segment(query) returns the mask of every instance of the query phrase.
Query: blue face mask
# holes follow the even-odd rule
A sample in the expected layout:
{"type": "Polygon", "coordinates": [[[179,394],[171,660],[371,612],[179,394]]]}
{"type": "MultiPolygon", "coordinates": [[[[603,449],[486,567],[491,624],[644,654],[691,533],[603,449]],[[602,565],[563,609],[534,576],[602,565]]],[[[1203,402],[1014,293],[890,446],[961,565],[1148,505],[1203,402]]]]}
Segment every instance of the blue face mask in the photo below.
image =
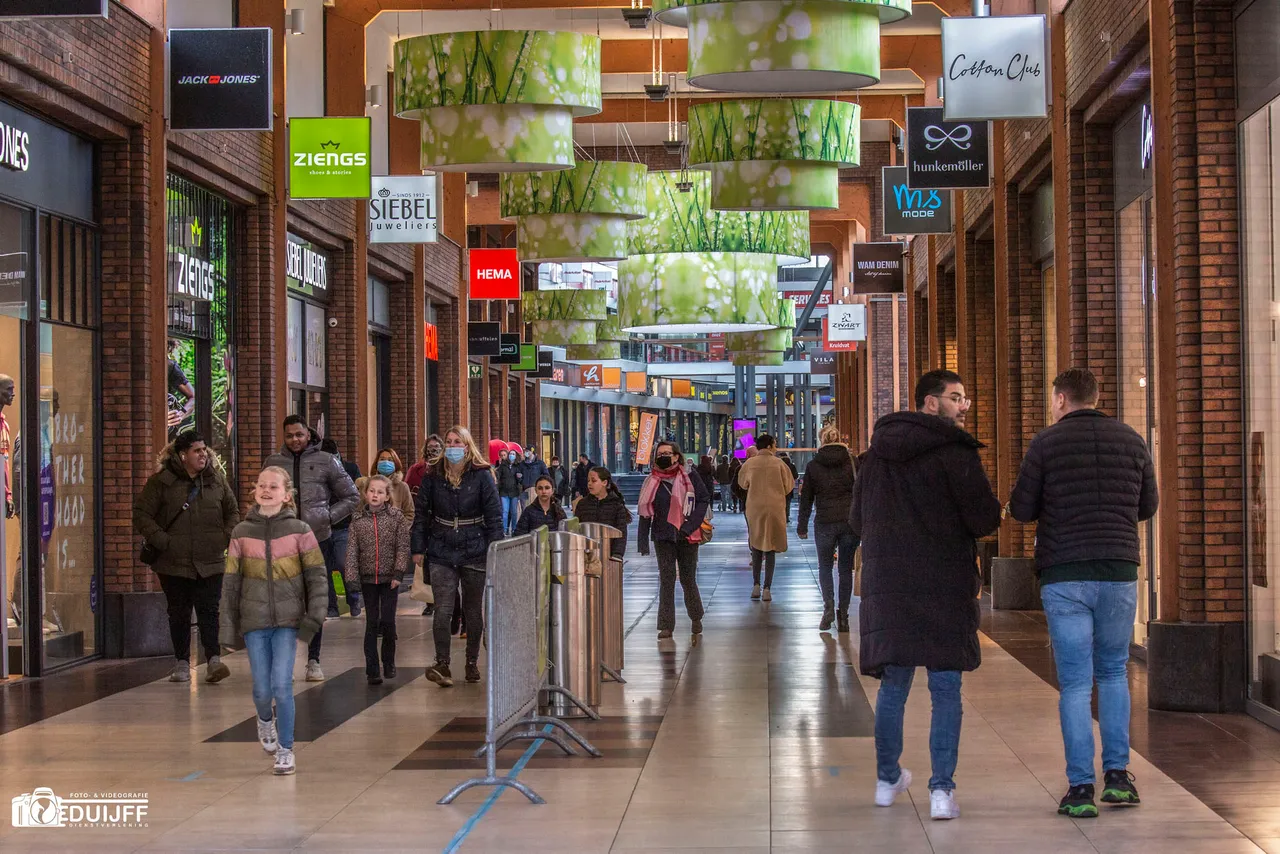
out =
{"type": "Polygon", "coordinates": [[[387,460],[382,460],[377,463],[376,468],[377,473],[386,476],[392,475],[395,471],[395,467],[394,462],[387,460]]]}
{"type": "Polygon", "coordinates": [[[508,460],[513,463],[517,461],[517,455],[513,453],[508,455],[508,460]]]}
{"type": "Polygon", "coordinates": [[[450,447],[444,449],[444,456],[448,462],[456,464],[463,461],[467,449],[458,447],[450,447]]]}

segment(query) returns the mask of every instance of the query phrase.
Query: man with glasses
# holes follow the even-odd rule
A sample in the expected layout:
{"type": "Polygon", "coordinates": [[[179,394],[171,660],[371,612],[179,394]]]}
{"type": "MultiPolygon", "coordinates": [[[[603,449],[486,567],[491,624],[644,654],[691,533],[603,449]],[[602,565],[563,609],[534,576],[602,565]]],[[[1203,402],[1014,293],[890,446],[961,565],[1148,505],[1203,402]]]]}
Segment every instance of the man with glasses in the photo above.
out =
{"type": "Polygon", "coordinates": [[[1159,505],[1154,465],[1145,442],[1131,427],[1096,409],[1100,392],[1095,377],[1086,369],[1069,369],[1053,380],[1051,412],[1055,423],[1038,434],[1031,443],[1009,502],[1010,515],[1022,522],[1038,521],[1035,558],[1060,688],[1060,712],[1069,786],[1058,813],[1077,818],[1096,818],[1093,722],[1090,707],[1093,685],[1096,678],[1104,776],[1102,802],[1125,806],[1141,802],[1128,767],[1130,706],[1127,665],[1137,603],[1137,573],[1140,554],[1138,524],[1153,517],[1159,505]]]}
{"type": "Polygon", "coordinates": [[[929,782],[932,819],[955,819],[961,814],[953,793],[961,723],[961,674],[980,666],[978,597],[981,587],[975,541],[998,528],[1002,511],[978,457],[979,442],[963,429],[969,405],[961,376],[941,369],[923,375],[915,389],[916,412],[895,412],[877,421],[868,452],[857,470],[849,524],[861,541],[863,567],[860,615],[860,672],[880,679],[875,726],[877,765],[876,805],[887,807],[911,784],[911,773],[900,766],[905,705],[917,666],[926,667],[933,708],[930,742],[932,776],[929,782]]]}

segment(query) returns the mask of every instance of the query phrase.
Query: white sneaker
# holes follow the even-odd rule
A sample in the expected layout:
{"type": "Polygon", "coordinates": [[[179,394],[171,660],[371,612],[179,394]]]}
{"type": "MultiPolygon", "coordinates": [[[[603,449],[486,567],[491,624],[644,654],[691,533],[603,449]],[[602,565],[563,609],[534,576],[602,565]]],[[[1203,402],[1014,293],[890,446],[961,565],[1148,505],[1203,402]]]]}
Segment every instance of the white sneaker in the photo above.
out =
{"type": "Polygon", "coordinates": [[[912,775],[909,770],[902,768],[897,782],[893,783],[877,780],[874,800],[877,807],[891,807],[898,795],[906,791],[912,782],[912,775]]]}
{"type": "Polygon", "coordinates": [[[315,682],[324,681],[325,677],[318,660],[308,660],[305,670],[305,680],[309,682],[315,682]]]}
{"type": "Polygon", "coordinates": [[[259,718],[257,720],[257,727],[259,742],[265,752],[269,754],[275,754],[278,749],[278,737],[276,723],[274,718],[265,721],[259,718]]]}
{"type": "Polygon", "coordinates": [[[766,587],[763,590],[761,596],[762,601],[771,601],[772,597],[770,589],[766,587]]]}
{"type": "Polygon", "coordinates": [[[932,820],[948,820],[960,818],[960,810],[953,791],[933,790],[930,793],[931,814],[932,820]]]}
{"type": "Polygon", "coordinates": [[[190,663],[186,660],[177,660],[169,677],[169,682],[190,682],[191,678],[190,663]]]}
{"type": "Polygon", "coordinates": [[[761,596],[761,588],[759,584],[755,584],[752,589],[751,596],[752,599],[759,599],[761,596]]]}
{"type": "Polygon", "coordinates": [[[273,770],[274,774],[282,776],[287,775],[293,775],[296,771],[296,763],[293,749],[281,747],[275,752],[275,762],[273,770]]]}

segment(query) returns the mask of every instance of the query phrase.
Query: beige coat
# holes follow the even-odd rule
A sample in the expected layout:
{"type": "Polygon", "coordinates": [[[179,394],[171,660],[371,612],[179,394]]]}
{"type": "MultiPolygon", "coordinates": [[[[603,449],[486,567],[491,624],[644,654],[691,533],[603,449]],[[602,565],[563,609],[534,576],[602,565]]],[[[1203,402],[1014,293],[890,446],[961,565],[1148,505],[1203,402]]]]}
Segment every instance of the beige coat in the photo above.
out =
{"type": "Polygon", "coordinates": [[[774,449],[763,450],[743,464],[738,475],[738,484],[748,492],[745,512],[747,521],[750,547],[762,551],[783,552],[787,551],[786,497],[794,489],[794,479],[785,462],[776,456],[774,449]]]}

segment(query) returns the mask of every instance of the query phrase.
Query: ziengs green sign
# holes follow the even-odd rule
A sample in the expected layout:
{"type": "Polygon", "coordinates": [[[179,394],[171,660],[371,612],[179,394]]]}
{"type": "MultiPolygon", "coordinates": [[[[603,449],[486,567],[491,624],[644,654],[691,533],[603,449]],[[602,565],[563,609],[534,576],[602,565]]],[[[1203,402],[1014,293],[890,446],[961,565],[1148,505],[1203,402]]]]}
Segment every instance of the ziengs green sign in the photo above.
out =
{"type": "Polygon", "coordinates": [[[320,118],[294,118],[289,121],[289,195],[293,199],[369,198],[371,194],[371,120],[367,117],[324,117],[320,118]]]}

